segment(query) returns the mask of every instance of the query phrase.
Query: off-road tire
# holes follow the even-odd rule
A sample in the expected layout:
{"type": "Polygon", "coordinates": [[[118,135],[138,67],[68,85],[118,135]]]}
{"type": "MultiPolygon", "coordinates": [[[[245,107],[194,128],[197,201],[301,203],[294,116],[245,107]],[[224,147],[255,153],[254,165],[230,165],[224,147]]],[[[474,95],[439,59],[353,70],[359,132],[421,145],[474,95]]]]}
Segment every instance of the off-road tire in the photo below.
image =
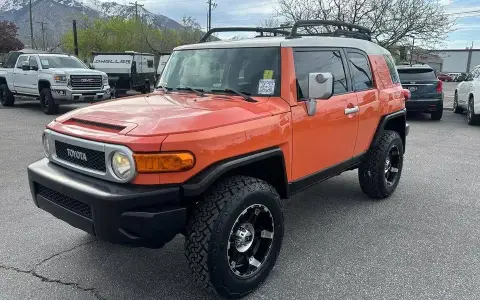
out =
{"type": "Polygon", "coordinates": [[[13,94],[9,89],[7,84],[1,84],[0,87],[0,103],[4,106],[6,107],[13,106],[15,101],[15,98],[13,94]]]}
{"type": "Polygon", "coordinates": [[[441,120],[443,113],[443,109],[441,109],[437,111],[431,113],[431,119],[433,120],[437,120],[435,121],[441,120]]]}
{"type": "Polygon", "coordinates": [[[45,88],[41,90],[40,95],[40,101],[41,107],[45,114],[50,115],[58,113],[59,107],[59,105],[55,103],[54,99],[51,92],[50,88],[45,88]]]}
{"type": "Polygon", "coordinates": [[[470,125],[476,125],[480,124],[480,115],[476,114],[474,108],[474,99],[471,97],[469,100],[468,104],[467,115],[467,124],[470,125]]]}
{"type": "Polygon", "coordinates": [[[463,109],[458,106],[458,93],[456,90],[455,92],[453,104],[453,112],[456,114],[461,114],[463,113],[463,109]]]}
{"type": "Polygon", "coordinates": [[[189,266],[196,281],[210,291],[226,298],[240,298],[251,292],[256,288],[261,285],[275,264],[281,248],[284,230],[283,215],[280,203],[280,198],[274,187],[259,179],[243,176],[235,176],[223,179],[214,184],[205,194],[203,199],[193,210],[188,220],[185,238],[185,252],[189,266]],[[261,204],[269,209],[274,220],[274,234],[269,252],[264,261],[257,271],[248,278],[238,278],[230,268],[227,256],[227,248],[231,229],[243,210],[254,204],[261,204]]]}
{"type": "Polygon", "coordinates": [[[358,170],[358,175],[361,188],[365,194],[374,199],[383,199],[389,197],[395,190],[399,182],[403,166],[403,156],[404,148],[402,140],[399,134],[394,131],[387,130],[383,131],[375,144],[371,146],[358,170]],[[389,151],[395,146],[397,147],[399,154],[399,162],[397,178],[395,182],[391,185],[388,185],[385,176],[385,165],[389,151]]]}
{"type": "Polygon", "coordinates": [[[143,94],[147,94],[151,92],[151,90],[150,83],[148,82],[146,82],[144,87],[141,88],[141,93],[143,94]]]}

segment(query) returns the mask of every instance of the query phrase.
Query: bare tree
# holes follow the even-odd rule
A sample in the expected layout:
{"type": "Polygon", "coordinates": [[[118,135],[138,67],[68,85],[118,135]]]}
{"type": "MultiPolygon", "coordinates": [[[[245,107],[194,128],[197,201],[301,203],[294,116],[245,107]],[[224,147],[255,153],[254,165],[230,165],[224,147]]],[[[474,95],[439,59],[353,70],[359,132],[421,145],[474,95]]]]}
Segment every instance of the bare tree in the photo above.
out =
{"type": "MultiPolygon", "coordinates": [[[[318,19],[342,21],[365,26],[372,31],[372,39],[379,44],[387,48],[391,48],[400,45],[411,44],[411,36],[415,36],[415,43],[428,46],[442,44],[445,40],[447,35],[452,29],[455,21],[446,13],[444,7],[439,4],[439,0],[280,0],[277,9],[277,15],[291,21],[306,19],[318,19]]],[[[327,27],[322,29],[331,32],[332,28],[327,27]]],[[[308,32],[314,28],[307,28],[308,32]]]]}

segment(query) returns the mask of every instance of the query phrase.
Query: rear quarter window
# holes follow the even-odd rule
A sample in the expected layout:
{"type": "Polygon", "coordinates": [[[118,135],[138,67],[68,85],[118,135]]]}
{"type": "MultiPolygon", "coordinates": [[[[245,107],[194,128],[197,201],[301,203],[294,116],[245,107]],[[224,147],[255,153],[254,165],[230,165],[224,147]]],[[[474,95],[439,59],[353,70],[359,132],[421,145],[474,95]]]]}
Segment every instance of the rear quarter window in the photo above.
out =
{"type": "Polygon", "coordinates": [[[399,76],[402,82],[409,81],[433,81],[437,80],[434,70],[429,68],[424,68],[426,69],[398,69],[399,76]]]}
{"type": "Polygon", "coordinates": [[[388,67],[389,71],[393,84],[399,84],[400,82],[399,74],[398,74],[394,59],[393,58],[391,55],[384,55],[385,60],[388,67]]]}

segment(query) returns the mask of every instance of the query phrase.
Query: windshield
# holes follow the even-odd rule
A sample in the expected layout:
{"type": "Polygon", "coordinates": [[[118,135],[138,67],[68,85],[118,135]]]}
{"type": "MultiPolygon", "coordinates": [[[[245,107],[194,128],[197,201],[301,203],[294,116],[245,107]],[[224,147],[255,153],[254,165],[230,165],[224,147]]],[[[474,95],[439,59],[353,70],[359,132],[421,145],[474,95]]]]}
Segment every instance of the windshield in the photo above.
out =
{"type": "Polygon", "coordinates": [[[422,69],[415,69],[411,68],[413,69],[399,69],[398,71],[401,81],[423,81],[421,80],[429,81],[433,81],[437,80],[437,78],[435,74],[433,69],[428,68],[422,69]]]}
{"type": "Polygon", "coordinates": [[[176,51],[172,54],[167,63],[159,81],[159,85],[169,89],[183,88],[187,87],[207,92],[221,92],[227,90],[234,90],[248,95],[257,96],[278,96],[280,93],[280,48],[265,48],[236,48],[214,49],[201,49],[176,51]]]}
{"type": "Polygon", "coordinates": [[[42,67],[42,68],[46,69],[51,68],[78,68],[85,69],[88,67],[80,61],[80,60],[75,57],[67,56],[51,56],[39,55],[40,59],[42,67]]]}

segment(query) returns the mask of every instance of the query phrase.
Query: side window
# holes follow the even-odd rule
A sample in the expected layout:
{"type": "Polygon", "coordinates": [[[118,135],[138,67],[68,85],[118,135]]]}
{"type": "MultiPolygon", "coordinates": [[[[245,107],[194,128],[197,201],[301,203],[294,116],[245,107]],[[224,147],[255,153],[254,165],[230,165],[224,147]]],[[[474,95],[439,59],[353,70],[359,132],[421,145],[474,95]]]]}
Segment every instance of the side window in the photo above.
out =
{"type": "Polygon", "coordinates": [[[363,54],[356,52],[348,52],[348,58],[353,79],[353,87],[355,91],[360,91],[367,90],[373,88],[373,83],[371,70],[367,58],[363,54]]]}
{"type": "Polygon", "coordinates": [[[17,62],[16,67],[17,68],[21,69],[22,67],[22,63],[25,61],[27,61],[28,57],[29,56],[20,56],[17,62]]]}
{"type": "Polygon", "coordinates": [[[153,68],[154,66],[154,61],[152,60],[147,60],[147,67],[149,68],[153,68]]]}
{"type": "Polygon", "coordinates": [[[33,68],[31,67],[36,67],[38,70],[38,64],[36,58],[34,56],[30,56],[29,59],[29,64],[31,69],[33,68]]]}
{"type": "Polygon", "coordinates": [[[342,59],[340,51],[336,50],[322,50],[320,51],[297,51],[294,53],[295,69],[299,92],[299,99],[308,98],[308,79],[309,73],[329,72],[333,74],[334,78],[334,95],[345,93],[348,91],[344,65],[342,59]]]}
{"type": "Polygon", "coordinates": [[[389,69],[392,80],[393,83],[395,84],[400,83],[400,81],[398,73],[396,68],[395,63],[391,55],[384,55],[387,65],[389,69]]]}

